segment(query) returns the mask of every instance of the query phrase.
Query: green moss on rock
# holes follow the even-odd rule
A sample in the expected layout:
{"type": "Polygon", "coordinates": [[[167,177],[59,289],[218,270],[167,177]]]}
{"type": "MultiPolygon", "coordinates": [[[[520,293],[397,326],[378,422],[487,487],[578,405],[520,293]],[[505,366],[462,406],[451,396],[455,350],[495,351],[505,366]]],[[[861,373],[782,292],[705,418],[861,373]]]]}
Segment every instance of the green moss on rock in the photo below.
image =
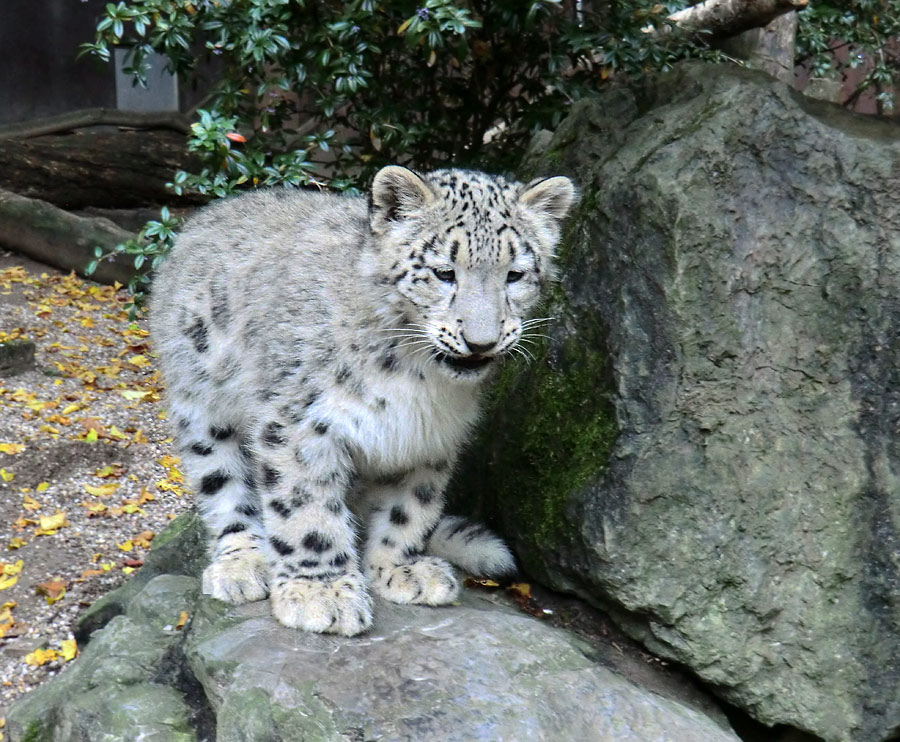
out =
{"type": "Polygon", "coordinates": [[[618,433],[610,398],[611,394],[602,320],[589,305],[575,306],[564,287],[568,271],[577,270],[586,250],[584,243],[572,237],[581,231],[583,208],[574,215],[559,250],[561,282],[555,286],[543,312],[554,319],[539,331],[534,344],[525,343],[534,358],[529,364],[515,362],[504,368],[492,389],[481,426],[459,469],[456,486],[458,510],[483,516],[515,545],[523,565],[539,577],[545,573],[541,550],[554,550],[571,543],[578,531],[571,508],[571,498],[603,470],[618,433]]]}

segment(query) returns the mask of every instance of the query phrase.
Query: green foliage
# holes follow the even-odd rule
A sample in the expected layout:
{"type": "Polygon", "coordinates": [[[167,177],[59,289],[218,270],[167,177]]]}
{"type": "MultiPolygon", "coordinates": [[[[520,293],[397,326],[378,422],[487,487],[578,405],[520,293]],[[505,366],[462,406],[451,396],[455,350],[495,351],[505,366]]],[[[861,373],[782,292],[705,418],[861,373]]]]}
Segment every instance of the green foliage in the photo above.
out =
{"type": "MultiPolygon", "coordinates": [[[[179,220],[172,216],[167,208],[162,207],[160,221],[148,221],[135,238],[116,246],[109,256],[126,255],[133,256],[133,265],[139,272],[129,285],[129,289],[132,295],[131,301],[126,305],[131,319],[135,319],[138,310],[143,306],[152,271],[157,268],[172,246],[179,220]]],[[[107,257],[102,248],[96,247],[94,251],[94,258],[86,268],[86,274],[91,275],[97,268],[99,261],[107,257]]]]}
{"type": "MultiPolygon", "coordinates": [[[[426,169],[449,163],[499,169],[516,162],[534,130],[556,126],[570,104],[617,71],[633,75],[665,67],[693,48],[677,34],[668,34],[665,43],[646,29],[665,25],[668,13],[684,4],[638,0],[618,3],[584,2],[581,10],[561,0],[254,0],[126,0],[106,6],[93,43],[83,44],[83,51],[109,61],[111,45],[127,46],[126,67],[140,84],[146,84],[149,55],[155,51],[166,55],[170,69],[186,80],[215,77],[188,144],[205,165],[198,173],[175,173],[172,186],[176,192],[195,191],[220,198],[246,187],[281,185],[320,185],[346,191],[362,184],[382,164],[402,163],[426,169]]],[[[168,249],[167,238],[146,228],[140,242],[120,248],[152,262],[168,249]]]]}
{"type": "MultiPolygon", "coordinates": [[[[293,0],[126,0],[108,4],[98,23],[95,41],[83,45],[84,52],[109,61],[111,45],[127,46],[126,69],[145,85],[152,51],[166,55],[171,71],[210,90],[187,145],[203,162],[200,172],[176,172],[171,185],[176,193],[190,191],[220,198],[249,187],[284,185],[356,189],[380,166],[396,162],[428,170],[448,163],[494,170],[515,166],[535,129],[555,127],[572,103],[616,75],[638,76],[665,68],[683,57],[708,53],[701,37],[672,30],[666,17],[690,3],[645,0],[293,0]]],[[[897,59],[886,40],[900,33],[900,0],[854,0],[830,4],[814,1],[801,17],[798,45],[817,73],[837,74],[846,66],[872,61],[864,86],[876,86],[884,107],[893,103],[886,85],[897,77],[897,59]],[[842,39],[852,53],[846,64],[835,61],[835,39],[842,39]]],[[[153,265],[170,249],[172,221],[166,215],[158,228],[148,224],[138,241],[119,247],[143,267],[153,265]]],[[[134,287],[138,304],[148,281],[142,279],[134,287]]]]}
{"type": "Polygon", "coordinates": [[[900,0],[847,0],[824,2],[813,0],[805,11],[799,15],[800,21],[797,40],[798,61],[807,65],[814,77],[839,77],[850,68],[864,67],[867,71],[852,99],[864,90],[873,89],[880,109],[886,112],[892,111],[895,104],[895,89],[900,81],[900,0]]]}

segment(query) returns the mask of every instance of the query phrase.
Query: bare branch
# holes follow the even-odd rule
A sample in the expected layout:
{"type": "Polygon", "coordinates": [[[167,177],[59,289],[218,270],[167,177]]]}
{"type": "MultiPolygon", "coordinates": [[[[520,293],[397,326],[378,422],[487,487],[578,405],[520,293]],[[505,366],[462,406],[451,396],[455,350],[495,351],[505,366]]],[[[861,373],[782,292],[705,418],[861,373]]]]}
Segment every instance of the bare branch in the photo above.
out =
{"type": "Polygon", "coordinates": [[[697,31],[705,31],[717,36],[731,36],[750,29],[766,26],[776,18],[788,12],[801,10],[807,6],[809,0],[707,0],[698,4],[688,7],[669,16],[669,20],[686,29],[697,31]]]}

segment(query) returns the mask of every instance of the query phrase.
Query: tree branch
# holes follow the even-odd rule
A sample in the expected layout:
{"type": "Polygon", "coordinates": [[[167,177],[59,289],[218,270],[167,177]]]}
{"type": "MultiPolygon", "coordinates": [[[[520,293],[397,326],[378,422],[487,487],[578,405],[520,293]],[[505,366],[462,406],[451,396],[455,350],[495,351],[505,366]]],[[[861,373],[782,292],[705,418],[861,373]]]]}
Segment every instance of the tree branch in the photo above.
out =
{"type": "Polygon", "coordinates": [[[715,36],[732,36],[747,30],[765,26],[778,17],[788,12],[801,10],[807,6],[809,0],[707,0],[670,15],[669,19],[680,27],[695,31],[706,31],[715,36]]]}

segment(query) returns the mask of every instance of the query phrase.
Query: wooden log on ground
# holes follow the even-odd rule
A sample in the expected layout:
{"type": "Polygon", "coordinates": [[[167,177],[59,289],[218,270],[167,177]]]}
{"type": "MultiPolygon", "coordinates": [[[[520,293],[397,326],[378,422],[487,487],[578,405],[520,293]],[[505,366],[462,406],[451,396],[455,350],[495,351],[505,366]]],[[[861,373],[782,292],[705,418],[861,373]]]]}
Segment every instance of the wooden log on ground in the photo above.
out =
{"type": "Polygon", "coordinates": [[[0,138],[0,189],[9,190],[29,198],[37,198],[67,209],[77,209],[91,206],[105,208],[127,208],[152,205],[187,205],[203,203],[208,199],[196,194],[178,196],[165,186],[179,169],[194,169],[196,164],[190,153],[185,152],[185,136],[171,130],[80,131],[70,134],[37,137],[24,139],[0,138]]]}
{"type": "Polygon", "coordinates": [[[0,139],[12,138],[23,139],[66,132],[88,127],[105,125],[138,129],[168,129],[185,135],[190,132],[190,123],[186,115],[174,111],[148,112],[101,108],[92,108],[68,112],[60,115],[36,119],[10,124],[0,125],[0,139]]]}
{"type": "MultiPolygon", "coordinates": [[[[135,236],[103,218],[86,218],[73,215],[47,202],[0,190],[0,246],[22,253],[33,259],[67,271],[73,270],[84,277],[87,264],[94,258],[94,248],[99,245],[105,252],[135,236]]],[[[90,279],[109,284],[117,281],[125,285],[135,273],[130,257],[122,256],[116,261],[102,261],[90,279]]]]}

